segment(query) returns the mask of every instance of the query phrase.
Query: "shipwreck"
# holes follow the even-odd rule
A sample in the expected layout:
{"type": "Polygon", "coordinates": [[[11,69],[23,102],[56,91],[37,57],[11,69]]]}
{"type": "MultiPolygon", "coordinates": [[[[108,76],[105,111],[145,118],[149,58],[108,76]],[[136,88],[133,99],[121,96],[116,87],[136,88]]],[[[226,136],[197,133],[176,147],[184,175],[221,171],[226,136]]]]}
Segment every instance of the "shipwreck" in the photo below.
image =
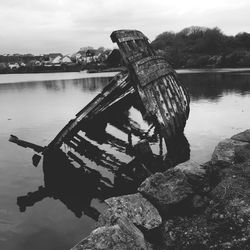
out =
{"type": "MultiPolygon", "coordinates": [[[[146,36],[138,30],[118,30],[111,34],[112,41],[118,45],[120,53],[126,66],[126,70],[117,74],[109,83],[90,103],[77,113],[73,119],[69,121],[47,146],[40,146],[20,139],[16,136],[11,135],[9,141],[36,151],[33,157],[33,163],[36,167],[43,156],[43,168],[45,176],[45,188],[40,188],[34,194],[30,193],[27,197],[20,197],[18,202],[22,211],[27,206],[31,205],[38,200],[53,195],[51,189],[55,191],[52,173],[58,170],[61,176],[68,178],[68,171],[62,172],[63,158],[67,161],[66,165],[78,164],[84,172],[75,171],[73,175],[75,180],[79,178],[79,183],[86,182],[88,178],[81,179],[76,176],[87,173],[96,179],[92,183],[104,186],[110,190],[118,189],[116,184],[99,174],[98,169],[102,167],[121,176],[125,173],[127,179],[140,182],[154,172],[159,171],[168,160],[163,151],[164,146],[171,159],[172,165],[176,164],[176,159],[180,160],[180,152],[185,151],[183,162],[189,158],[189,145],[183,134],[184,128],[189,115],[189,96],[186,89],[179,80],[175,72],[163,56],[158,56],[151,46],[146,36]],[[130,156],[130,162],[122,162],[113,154],[107,152],[107,145],[113,149],[130,156]],[[146,129],[141,127],[129,113],[132,108],[139,112],[147,125],[146,129]],[[121,139],[106,130],[109,124],[127,136],[121,139]],[[157,154],[153,153],[150,146],[151,142],[158,143],[159,150],[157,154]],[[96,163],[96,169],[88,167],[85,160],[96,163]],[[178,150],[178,144],[186,150],[178,150]],[[178,151],[178,157],[174,156],[174,151],[178,151]],[[102,149],[102,145],[106,145],[106,149],[102,149]],[[60,160],[55,160],[56,154],[60,160]]],[[[71,192],[76,193],[77,188],[71,192]]],[[[65,183],[62,181],[61,188],[65,183]]]]}

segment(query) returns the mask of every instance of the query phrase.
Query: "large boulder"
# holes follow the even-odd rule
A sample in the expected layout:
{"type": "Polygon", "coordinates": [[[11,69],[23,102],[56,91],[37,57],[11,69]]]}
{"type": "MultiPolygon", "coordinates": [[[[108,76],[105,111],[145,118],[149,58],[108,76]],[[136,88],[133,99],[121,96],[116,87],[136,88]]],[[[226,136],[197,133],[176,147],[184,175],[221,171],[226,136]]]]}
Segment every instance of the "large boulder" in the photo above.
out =
{"type": "Polygon", "coordinates": [[[246,220],[236,212],[229,212],[225,211],[225,212],[196,215],[189,217],[177,217],[165,222],[162,227],[162,235],[165,246],[160,249],[174,249],[179,250],[202,249],[225,250],[229,249],[242,250],[246,250],[250,249],[249,222],[246,220]]]}
{"type": "Polygon", "coordinates": [[[206,170],[204,167],[195,162],[191,160],[190,160],[176,166],[175,169],[177,169],[184,173],[187,178],[188,182],[192,185],[193,189],[197,191],[198,192],[208,192],[210,189],[209,185],[209,181],[206,170]]]}
{"type": "MultiPolygon", "coordinates": [[[[236,140],[237,138],[223,140],[216,148],[214,152],[212,161],[202,166],[211,183],[211,179],[215,179],[213,185],[210,185],[211,190],[208,194],[209,199],[204,207],[204,200],[201,194],[195,193],[191,198],[194,204],[193,207],[202,207],[202,213],[194,213],[188,216],[176,216],[170,217],[162,223],[161,229],[164,246],[159,249],[174,249],[178,250],[189,249],[212,249],[216,250],[237,249],[247,250],[250,249],[250,155],[250,143],[236,140]]],[[[190,180],[199,180],[198,175],[202,180],[204,171],[196,166],[192,162],[187,164],[175,167],[183,172],[194,190],[194,185],[190,180]]]]}
{"type": "Polygon", "coordinates": [[[199,177],[203,178],[205,176],[206,172],[204,168],[200,165],[192,160],[189,160],[176,166],[175,169],[178,169],[182,171],[187,177],[192,179],[193,178],[199,177]]]}
{"type": "Polygon", "coordinates": [[[74,247],[70,250],[83,250],[87,249],[96,250],[102,249],[103,250],[144,250],[150,249],[149,245],[144,239],[142,232],[131,223],[128,219],[124,218],[118,218],[115,224],[111,226],[106,226],[100,227],[94,230],[89,236],[84,239],[74,247]]]}
{"type": "Polygon", "coordinates": [[[174,217],[163,223],[161,227],[163,240],[165,245],[162,249],[175,249],[179,250],[186,249],[211,249],[218,250],[235,249],[246,250],[250,249],[250,173],[250,161],[248,161],[243,163],[235,164],[233,168],[226,168],[224,177],[219,184],[210,192],[209,197],[211,199],[203,213],[195,214],[191,216],[181,217],[174,217]]]}
{"type": "Polygon", "coordinates": [[[212,164],[217,165],[227,166],[231,165],[235,163],[239,160],[240,157],[236,157],[239,156],[239,152],[246,151],[243,149],[249,145],[249,143],[240,141],[238,141],[231,139],[226,139],[222,141],[216,146],[216,147],[212,155],[212,159],[211,160],[212,164]]]}
{"type": "Polygon", "coordinates": [[[250,160],[250,143],[247,143],[247,144],[240,147],[236,147],[235,150],[236,158],[236,162],[239,163],[245,162],[249,160],[250,160]]]}
{"type": "Polygon", "coordinates": [[[98,226],[111,225],[111,219],[122,217],[127,217],[131,222],[148,230],[158,227],[162,222],[161,216],[159,214],[158,210],[146,199],[139,193],[135,193],[137,194],[126,195],[118,197],[113,197],[104,201],[108,204],[109,208],[100,216],[97,224],[98,226]]]}
{"type": "Polygon", "coordinates": [[[147,198],[158,208],[164,213],[169,211],[174,206],[179,204],[186,200],[193,192],[191,185],[188,183],[187,178],[183,172],[177,169],[171,169],[161,173],[157,173],[149,177],[142,183],[138,189],[140,193],[147,198]]]}
{"type": "Polygon", "coordinates": [[[237,134],[231,137],[231,139],[238,141],[245,142],[246,142],[250,143],[250,129],[249,129],[245,131],[237,134]]]}

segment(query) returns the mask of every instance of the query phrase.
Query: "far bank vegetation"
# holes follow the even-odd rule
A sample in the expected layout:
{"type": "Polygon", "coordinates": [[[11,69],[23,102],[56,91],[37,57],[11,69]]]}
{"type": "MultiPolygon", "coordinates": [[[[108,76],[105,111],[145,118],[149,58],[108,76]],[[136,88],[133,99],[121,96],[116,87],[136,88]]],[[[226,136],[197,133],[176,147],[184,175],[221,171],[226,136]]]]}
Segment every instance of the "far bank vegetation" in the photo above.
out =
{"type": "Polygon", "coordinates": [[[250,33],[243,32],[233,36],[226,35],[218,28],[209,28],[196,26],[192,26],[184,29],[177,33],[168,31],[158,35],[152,43],[152,45],[161,55],[166,56],[171,65],[175,68],[199,68],[232,67],[250,67],[250,33]]]}

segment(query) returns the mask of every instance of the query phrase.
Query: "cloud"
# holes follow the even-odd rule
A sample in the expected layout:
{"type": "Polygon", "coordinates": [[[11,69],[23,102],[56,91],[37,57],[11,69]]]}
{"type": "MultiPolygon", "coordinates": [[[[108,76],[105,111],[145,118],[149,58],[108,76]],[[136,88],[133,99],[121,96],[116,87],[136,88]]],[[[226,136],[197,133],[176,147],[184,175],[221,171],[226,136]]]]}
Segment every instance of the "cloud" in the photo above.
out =
{"type": "Polygon", "coordinates": [[[114,30],[128,28],[141,30],[152,40],[160,33],[168,30],[177,31],[192,25],[197,25],[213,27],[218,26],[227,34],[234,34],[240,31],[249,31],[250,25],[248,21],[248,11],[250,6],[250,2],[246,0],[212,0],[208,1],[196,0],[177,0],[173,1],[161,0],[49,0],[0,0],[1,43],[0,53],[28,52],[37,53],[44,53],[50,51],[60,51],[64,53],[72,52],[83,46],[87,45],[113,47],[109,37],[110,33],[114,30]]]}

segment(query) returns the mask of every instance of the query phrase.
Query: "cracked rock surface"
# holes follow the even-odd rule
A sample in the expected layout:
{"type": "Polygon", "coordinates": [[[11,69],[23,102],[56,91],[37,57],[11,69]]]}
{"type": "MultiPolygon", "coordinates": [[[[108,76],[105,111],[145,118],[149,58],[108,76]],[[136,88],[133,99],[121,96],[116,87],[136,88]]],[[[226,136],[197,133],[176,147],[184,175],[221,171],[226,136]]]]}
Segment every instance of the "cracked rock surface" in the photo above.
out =
{"type": "Polygon", "coordinates": [[[113,197],[104,201],[108,204],[109,208],[100,216],[97,224],[98,226],[109,225],[111,224],[111,218],[127,217],[131,222],[148,230],[158,227],[162,222],[161,216],[159,214],[158,210],[146,199],[139,193],[127,195],[117,197],[113,197]]]}

